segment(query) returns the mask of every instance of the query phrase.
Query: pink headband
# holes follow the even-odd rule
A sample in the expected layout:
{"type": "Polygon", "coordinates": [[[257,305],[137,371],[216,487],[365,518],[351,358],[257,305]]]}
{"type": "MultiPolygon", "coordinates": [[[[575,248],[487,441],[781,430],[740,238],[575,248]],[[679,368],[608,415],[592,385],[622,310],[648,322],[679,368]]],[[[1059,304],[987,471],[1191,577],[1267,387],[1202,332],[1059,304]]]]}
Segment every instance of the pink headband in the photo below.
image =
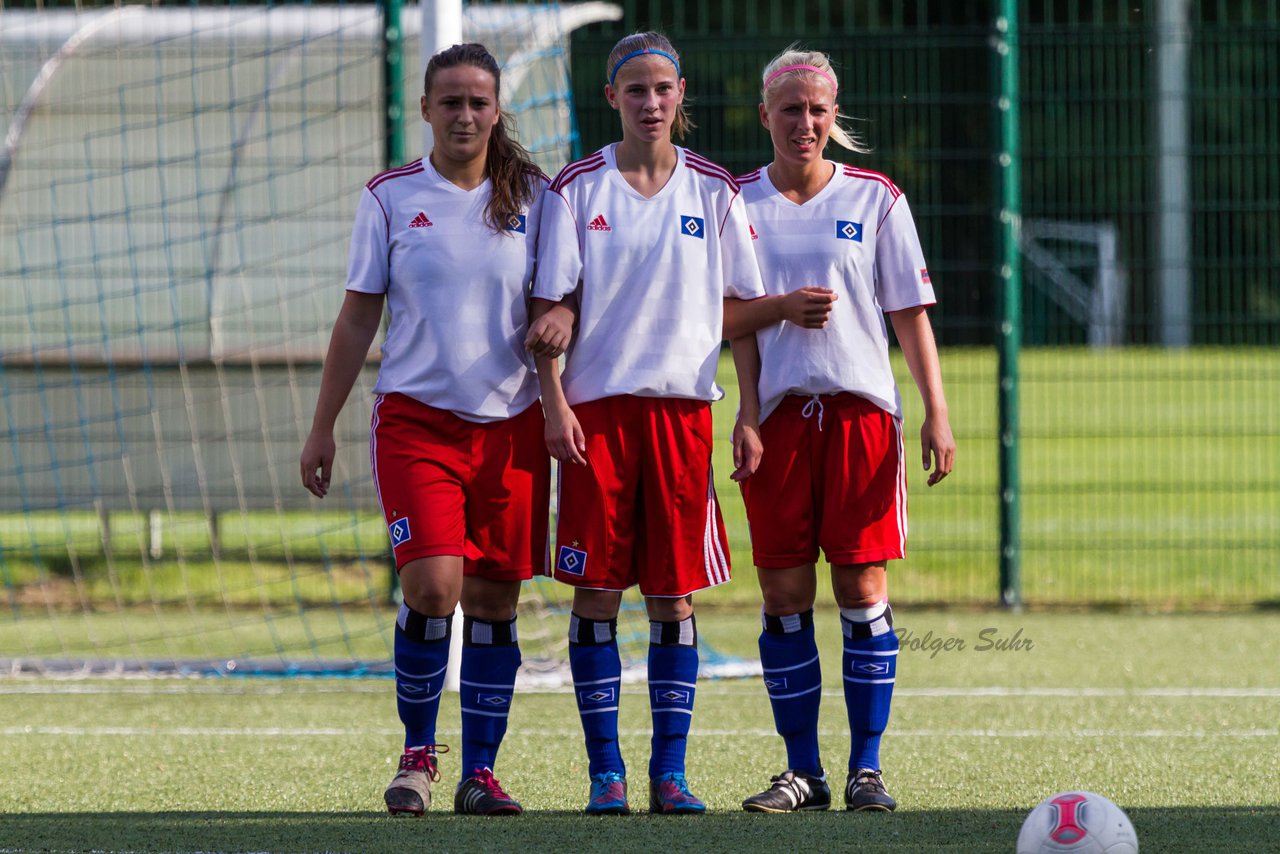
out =
{"type": "Polygon", "coordinates": [[[782,67],[771,74],[764,81],[763,89],[767,89],[770,83],[779,76],[790,71],[809,71],[819,74],[831,84],[834,93],[837,89],[836,83],[829,73],[818,67],[806,64],[800,64],[798,65],[791,65],[782,67]]]}

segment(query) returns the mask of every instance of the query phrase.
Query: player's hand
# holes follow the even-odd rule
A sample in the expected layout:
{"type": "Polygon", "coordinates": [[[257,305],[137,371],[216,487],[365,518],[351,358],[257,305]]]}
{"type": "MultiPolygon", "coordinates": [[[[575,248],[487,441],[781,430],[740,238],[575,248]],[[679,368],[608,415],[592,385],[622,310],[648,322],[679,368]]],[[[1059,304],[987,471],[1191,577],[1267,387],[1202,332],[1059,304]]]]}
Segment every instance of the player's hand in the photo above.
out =
{"type": "Polygon", "coordinates": [[[745,480],[757,470],[763,454],[763,444],[760,436],[758,423],[739,418],[735,425],[732,436],[734,472],[730,475],[732,481],[739,482],[745,480]]]}
{"type": "Polygon", "coordinates": [[[786,294],[782,300],[782,309],[783,319],[797,326],[812,329],[820,329],[825,326],[838,295],[831,289],[820,287],[804,287],[786,294]]]}
{"type": "Polygon", "coordinates": [[[925,471],[930,471],[932,462],[932,469],[926,484],[931,487],[942,480],[951,473],[954,465],[956,447],[949,421],[945,415],[939,416],[926,416],[921,429],[922,462],[925,471]]]}
{"type": "Polygon", "coordinates": [[[305,443],[300,460],[301,479],[304,487],[317,497],[322,498],[327,494],[331,480],[332,465],[336,452],[336,446],[332,433],[312,431],[305,443]]]}
{"type": "Polygon", "coordinates": [[[586,465],[585,453],[586,449],[585,436],[576,417],[570,408],[566,407],[563,412],[552,411],[545,413],[545,440],[548,451],[552,457],[562,462],[569,462],[580,465],[586,465]]]}
{"type": "Polygon", "coordinates": [[[574,320],[574,314],[569,308],[557,304],[531,323],[524,343],[525,349],[537,357],[557,358],[566,351],[571,339],[574,320]]]}

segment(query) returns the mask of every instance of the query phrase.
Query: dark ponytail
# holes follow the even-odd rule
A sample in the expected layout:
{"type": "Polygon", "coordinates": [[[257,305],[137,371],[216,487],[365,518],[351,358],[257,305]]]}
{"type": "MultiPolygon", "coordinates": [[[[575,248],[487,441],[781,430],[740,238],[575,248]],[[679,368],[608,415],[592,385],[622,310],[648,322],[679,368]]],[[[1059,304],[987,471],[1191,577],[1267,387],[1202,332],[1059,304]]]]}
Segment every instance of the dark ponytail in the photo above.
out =
{"type": "Polygon", "coordinates": [[[433,75],[439,70],[464,65],[476,67],[492,75],[495,83],[495,95],[499,101],[500,119],[491,131],[486,154],[485,172],[491,183],[491,194],[484,213],[486,223],[497,233],[507,232],[513,219],[532,203],[535,195],[538,176],[542,174],[525,149],[516,141],[514,121],[500,106],[501,72],[496,60],[482,44],[468,43],[453,46],[434,55],[428,62],[424,83],[424,94],[430,99],[433,75]]]}

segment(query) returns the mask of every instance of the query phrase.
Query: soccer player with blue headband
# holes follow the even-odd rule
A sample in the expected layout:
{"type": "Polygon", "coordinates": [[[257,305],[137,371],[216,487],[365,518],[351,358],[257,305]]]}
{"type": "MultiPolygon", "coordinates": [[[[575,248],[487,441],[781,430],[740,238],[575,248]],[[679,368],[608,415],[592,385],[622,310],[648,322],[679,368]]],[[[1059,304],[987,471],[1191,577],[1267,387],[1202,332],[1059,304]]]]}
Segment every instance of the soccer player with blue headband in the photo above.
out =
{"type": "MultiPolygon", "coordinates": [[[[577,297],[578,329],[561,376],[554,359],[538,358],[548,451],[561,462],[555,578],[575,588],[569,632],[569,658],[586,745],[590,789],[587,814],[628,813],[626,769],[617,739],[621,667],[617,642],[617,615],[623,591],[637,585],[645,598],[650,624],[648,683],[653,730],[648,770],[650,811],[659,814],[702,813],[706,808],[685,780],[685,757],[699,665],[693,594],[730,580],[727,540],[711,473],[711,403],[724,395],[714,380],[725,324],[750,300],[765,297],[738,186],[726,169],[672,142],[690,129],[677,53],[665,36],[641,32],[620,40],[607,62],[606,97],[621,119],[622,139],[564,168],[549,189],[544,206],[531,314],[535,323],[561,302],[577,297]]],[[[748,475],[759,461],[755,393],[758,357],[753,336],[734,345],[743,407],[734,441],[736,480],[748,475]]]]}
{"type": "Polygon", "coordinates": [[[644,55],[658,55],[670,60],[675,67],[676,78],[680,78],[680,69],[679,62],[672,53],[657,48],[645,47],[633,51],[619,58],[612,67],[609,78],[609,85],[614,86],[619,69],[629,60],[644,55]]]}

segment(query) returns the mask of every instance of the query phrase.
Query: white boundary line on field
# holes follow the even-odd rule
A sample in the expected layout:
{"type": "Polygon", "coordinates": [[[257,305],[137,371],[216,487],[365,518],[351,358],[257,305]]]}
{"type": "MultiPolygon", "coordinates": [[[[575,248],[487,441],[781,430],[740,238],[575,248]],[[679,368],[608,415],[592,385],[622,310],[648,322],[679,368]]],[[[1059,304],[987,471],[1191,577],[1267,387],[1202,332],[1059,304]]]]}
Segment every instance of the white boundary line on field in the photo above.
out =
{"type": "MultiPolygon", "coordinates": [[[[356,680],[320,685],[260,685],[249,683],[118,684],[114,683],[90,684],[39,680],[30,682],[8,682],[0,677],[0,695],[109,695],[120,694],[165,695],[199,694],[260,696],[306,694],[383,694],[389,692],[390,681],[373,682],[356,680]]],[[[900,698],[1058,697],[1068,698],[1091,697],[1203,698],[1280,698],[1280,687],[1235,688],[1231,687],[1187,687],[1121,688],[976,686],[972,687],[895,688],[894,696],[900,698]]],[[[751,682],[727,687],[742,688],[744,693],[759,693],[759,683],[751,682]]],[[[571,693],[571,685],[553,691],[537,690],[529,693],[571,693]]],[[[823,690],[824,696],[844,696],[841,689],[823,690]]]]}
{"type": "Polygon", "coordinates": [[[87,683],[55,680],[51,681],[38,677],[28,681],[9,682],[0,676],[0,695],[183,695],[250,696],[360,694],[383,694],[394,693],[393,680],[343,680],[318,684],[299,681],[291,684],[232,681],[184,681],[176,683],[161,681],[87,683]]]}
{"type": "MultiPolygon", "coordinates": [[[[0,737],[45,736],[74,737],[239,737],[262,738],[291,737],[379,737],[401,735],[402,729],[382,728],[359,729],[330,727],[152,727],[117,726],[88,727],[27,725],[0,727],[0,737]]],[[[1065,728],[1001,730],[985,728],[953,729],[895,729],[888,734],[896,737],[989,738],[1280,738],[1280,728],[1205,730],[1150,729],[1140,730],[1070,729],[1065,728]]],[[[767,737],[776,735],[775,730],[759,728],[725,729],[702,729],[695,726],[691,734],[703,737],[767,737]]],[[[541,737],[575,738],[582,734],[579,728],[539,732],[541,737]]],[[[652,733],[649,729],[628,729],[620,732],[622,736],[647,737],[652,733]]],[[[841,731],[823,729],[822,734],[830,737],[839,736],[841,731]]]]}
{"type": "MultiPolygon", "coordinates": [[[[1104,688],[988,687],[940,688],[899,688],[894,691],[895,696],[924,697],[1002,697],[1025,696],[1062,697],[1163,697],[1178,698],[1201,697],[1213,698],[1250,697],[1280,698],[1280,688],[1177,687],[1159,688],[1104,688]]],[[[840,691],[830,693],[843,696],[840,691]]]]}

